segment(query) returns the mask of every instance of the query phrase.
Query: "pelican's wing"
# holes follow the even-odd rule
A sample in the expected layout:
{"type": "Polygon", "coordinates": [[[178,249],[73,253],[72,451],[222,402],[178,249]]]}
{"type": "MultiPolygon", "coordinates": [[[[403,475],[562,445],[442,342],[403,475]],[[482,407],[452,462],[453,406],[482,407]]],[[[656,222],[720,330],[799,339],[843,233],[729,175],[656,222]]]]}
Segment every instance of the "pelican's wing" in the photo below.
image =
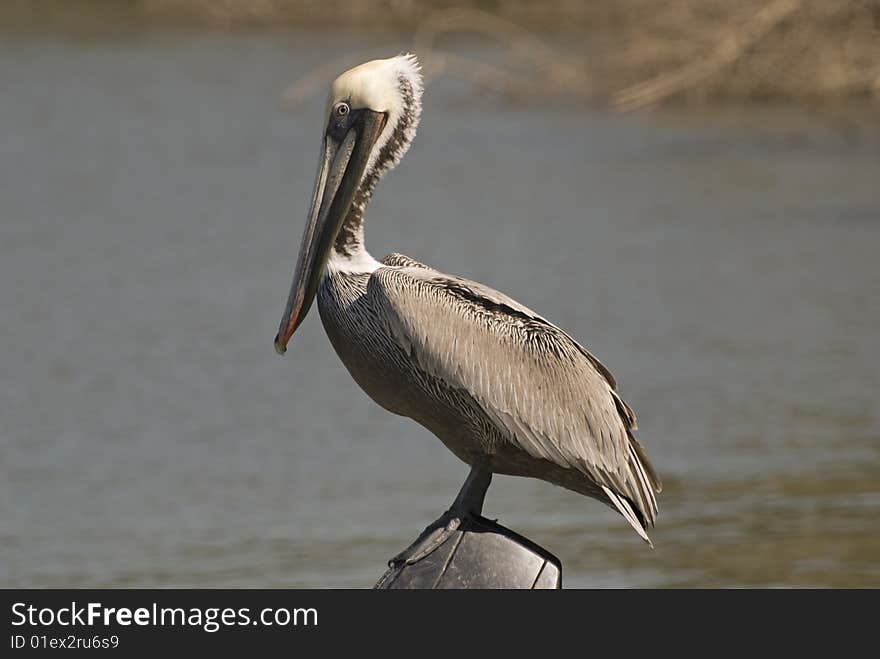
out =
{"type": "Polygon", "coordinates": [[[482,284],[438,272],[406,257],[391,254],[382,262],[393,267],[378,268],[370,278],[367,291],[387,325],[390,334],[424,372],[470,394],[511,442],[532,456],[583,472],[601,487],[607,497],[646,541],[645,525],[653,525],[657,514],[656,495],[662,484],[632,432],[636,427],[635,415],[618,394],[613,376],[598,360],[563,331],[520,303],[482,284]]]}

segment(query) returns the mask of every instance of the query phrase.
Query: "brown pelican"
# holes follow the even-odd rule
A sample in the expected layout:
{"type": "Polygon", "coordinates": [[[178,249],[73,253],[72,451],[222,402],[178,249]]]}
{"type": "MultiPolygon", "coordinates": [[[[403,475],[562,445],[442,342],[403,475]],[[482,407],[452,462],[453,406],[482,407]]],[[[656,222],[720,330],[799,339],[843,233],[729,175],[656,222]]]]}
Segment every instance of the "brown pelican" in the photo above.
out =
{"type": "Polygon", "coordinates": [[[362,64],[335,79],[328,99],[320,162],[309,214],[289,296],[274,346],[281,355],[317,296],[321,320],[335,350],[359,386],[379,405],[391,412],[411,418],[432,432],[472,469],[452,507],[431,529],[441,532],[433,547],[466,516],[480,514],[492,473],[538,478],[599,500],[620,512],[638,534],[650,544],[646,529],[655,523],[660,480],[635,436],[636,416],[618,393],[614,377],[602,363],[565,332],[524,305],[480,283],[443,273],[398,253],[376,261],[364,248],[363,215],[377,183],[408,151],[420,119],[422,83],[418,61],[411,54],[362,64]]]}

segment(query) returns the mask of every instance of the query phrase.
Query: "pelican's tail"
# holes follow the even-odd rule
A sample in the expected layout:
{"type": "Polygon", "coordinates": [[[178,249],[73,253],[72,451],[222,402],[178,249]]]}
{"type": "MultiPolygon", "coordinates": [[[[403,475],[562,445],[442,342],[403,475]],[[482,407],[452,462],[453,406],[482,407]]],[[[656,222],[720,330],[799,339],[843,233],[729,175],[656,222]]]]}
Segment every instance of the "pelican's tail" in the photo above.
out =
{"type": "Polygon", "coordinates": [[[602,486],[603,491],[614,506],[624,517],[644,541],[653,549],[653,544],[646,532],[645,526],[641,520],[641,516],[627,499],[617,494],[606,486],[602,486]]]}

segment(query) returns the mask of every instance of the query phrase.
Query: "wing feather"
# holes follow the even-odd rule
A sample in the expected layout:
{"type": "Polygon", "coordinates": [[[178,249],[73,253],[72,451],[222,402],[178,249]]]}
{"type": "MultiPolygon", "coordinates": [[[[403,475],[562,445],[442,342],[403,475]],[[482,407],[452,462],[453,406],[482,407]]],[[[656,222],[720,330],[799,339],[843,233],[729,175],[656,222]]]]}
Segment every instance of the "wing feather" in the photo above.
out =
{"type": "Polygon", "coordinates": [[[423,371],[453,387],[465,390],[477,401],[486,415],[513,444],[532,456],[587,474],[604,492],[610,502],[647,541],[644,526],[654,523],[658,511],[655,493],[661,490],[660,480],[632,433],[636,428],[636,415],[618,394],[613,376],[598,360],[562,330],[518,302],[482,284],[441,273],[401,255],[391,255],[382,261],[391,267],[378,268],[370,278],[367,293],[381,313],[389,333],[423,371]]]}

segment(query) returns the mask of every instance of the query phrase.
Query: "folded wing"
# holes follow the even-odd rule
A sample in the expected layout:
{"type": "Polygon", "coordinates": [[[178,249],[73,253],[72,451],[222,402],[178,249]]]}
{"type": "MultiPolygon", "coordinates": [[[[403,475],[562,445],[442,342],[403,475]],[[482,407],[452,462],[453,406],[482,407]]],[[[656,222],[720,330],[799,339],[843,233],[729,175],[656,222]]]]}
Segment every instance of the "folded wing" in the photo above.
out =
{"type": "Polygon", "coordinates": [[[378,268],[370,279],[367,293],[387,324],[389,333],[421,370],[453,387],[467,391],[508,440],[533,457],[549,460],[562,467],[578,470],[593,480],[642,537],[649,542],[644,527],[654,524],[657,514],[656,493],[661,491],[661,483],[634,434],[636,417],[616,391],[616,381],[607,369],[565,332],[518,302],[482,284],[441,273],[401,255],[391,255],[382,262],[393,267],[378,268]]]}

